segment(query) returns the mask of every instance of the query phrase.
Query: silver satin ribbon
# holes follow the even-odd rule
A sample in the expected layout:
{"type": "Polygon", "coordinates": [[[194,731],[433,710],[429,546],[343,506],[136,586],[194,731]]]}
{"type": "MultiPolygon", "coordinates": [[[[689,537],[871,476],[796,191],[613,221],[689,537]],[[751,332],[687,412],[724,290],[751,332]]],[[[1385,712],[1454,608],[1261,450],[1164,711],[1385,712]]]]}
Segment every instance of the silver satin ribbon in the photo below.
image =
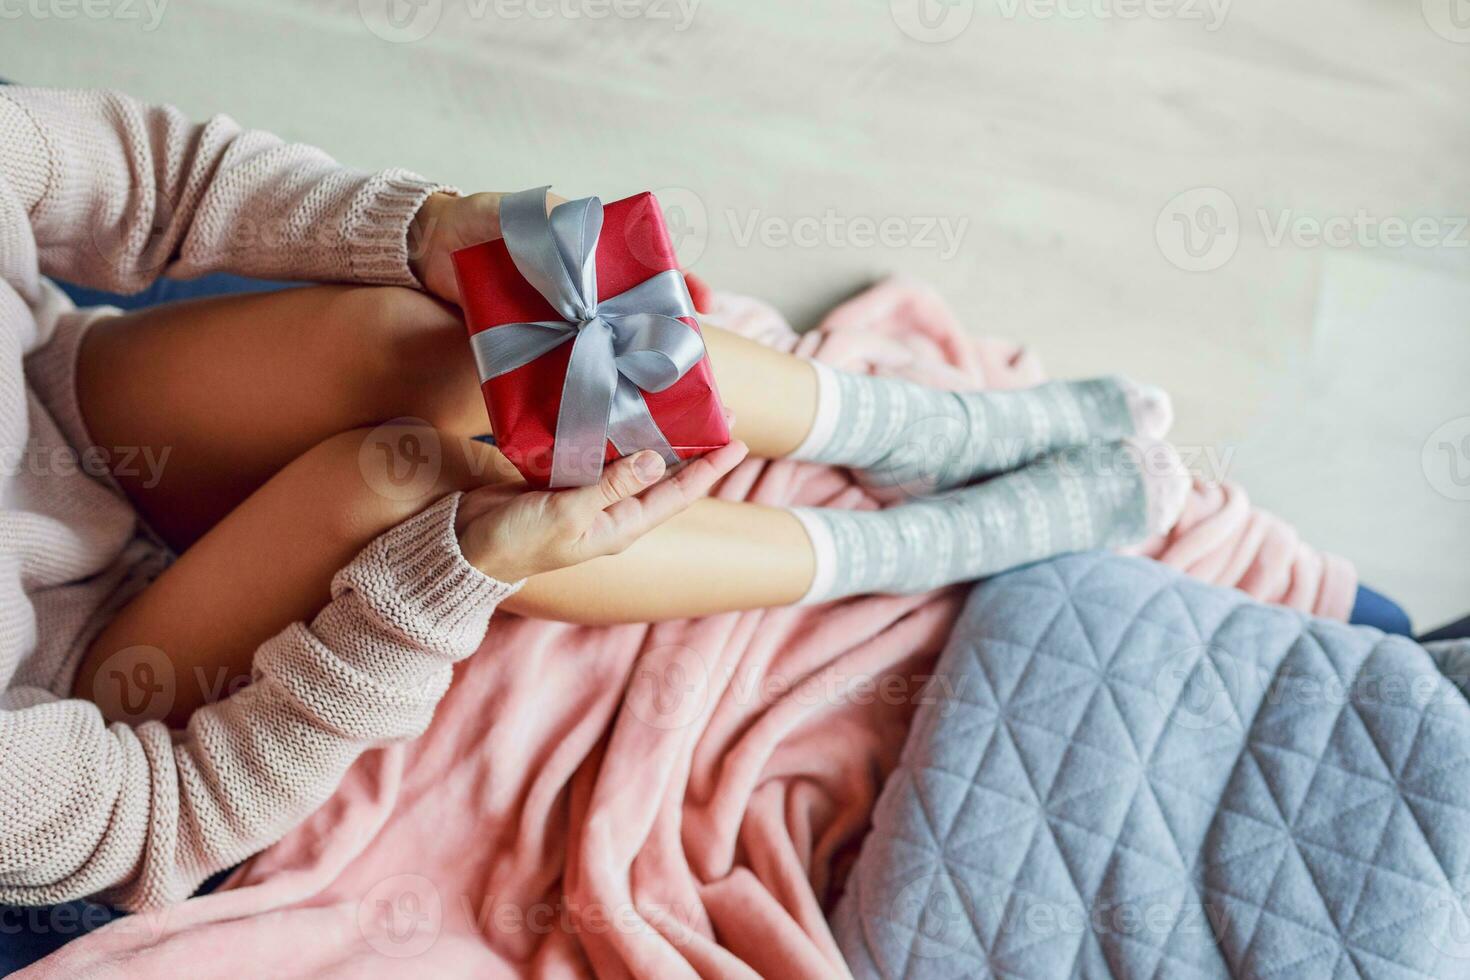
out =
{"type": "Polygon", "coordinates": [[[603,206],[597,197],[565,202],[546,215],[546,186],[507,195],[500,203],[502,233],[515,267],[563,319],[559,320],[507,323],[473,334],[471,344],[482,382],[520,367],[569,341],[573,343],[557,419],[550,480],[551,487],[588,485],[600,479],[608,441],[624,456],[642,449],[656,449],[671,466],[679,459],[649,411],[642,391],[659,392],[673,385],[703,357],[706,349],[699,334],[677,318],[696,314],[682,274],[667,270],[617,295],[598,299],[595,258],[603,220],[603,206]]]}

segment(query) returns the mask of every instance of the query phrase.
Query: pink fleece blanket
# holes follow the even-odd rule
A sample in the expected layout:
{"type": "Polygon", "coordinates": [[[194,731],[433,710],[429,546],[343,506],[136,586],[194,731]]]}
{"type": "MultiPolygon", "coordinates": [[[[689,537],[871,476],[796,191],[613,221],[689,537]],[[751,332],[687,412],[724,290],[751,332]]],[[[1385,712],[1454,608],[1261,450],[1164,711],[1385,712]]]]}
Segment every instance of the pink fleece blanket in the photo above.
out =
{"type": "MultiPolygon", "coordinates": [[[[825,921],[918,702],[940,693],[928,675],[958,610],[961,589],[914,597],[869,597],[820,608],[782,608],[657,625],[586,628],[498,615],[479,654],[464,664],[424,738],[364,755],[328,804],[289,836],[242,867],[222,890],[158,913],[127,917],[74,942],[23,975],[35,977],[306,975],[320,977],[455,976],[822,977],[847,974],[825,921]]],[[[1039,362],[1013,343],[968,340],[944,305],[926,289],[898,279],[880,285],[833,311],[819,329],[799,339],[771,309],[749,299],[698,294],[716,322],[845,367],[902,375],[957,387],[1026,385],[1042,379],[1039,362]]],[[[1144,550],[1201,578],[1329,616],[1345,617],[1356,584],[1350,565],[1304,546],[1284,523],[1251,509],[1239,488],[1199,486],[1179,529],[1144,550]]],[[[748,461],[721,485],[719,496],[775,504],[872,505],[840,471],[797,463],[748,461]]]]}

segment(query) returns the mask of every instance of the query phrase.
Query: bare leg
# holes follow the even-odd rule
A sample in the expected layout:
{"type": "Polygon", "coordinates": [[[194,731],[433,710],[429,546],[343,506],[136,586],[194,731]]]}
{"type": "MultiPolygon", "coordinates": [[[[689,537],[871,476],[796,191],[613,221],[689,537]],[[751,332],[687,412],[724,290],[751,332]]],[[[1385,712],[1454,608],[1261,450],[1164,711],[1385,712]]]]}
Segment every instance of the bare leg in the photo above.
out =
{"type": "MultiPolygon", "coordinates": [[[[77,692],[91,696],[97,667],[115,652],[143,644],[165,651],[180,682],[175,721],[245,679],[255,647],[291,622],[311,617],[327,600],[331,576],[371,539],[448,491],[519,478],[499,452],[464,438],[488,428],[462,324],[454,312],[418,293],[391,288],[309,287],[273,294],[226,298],[154,308],[97,325],[83,347],[77,386],[85,418],[98,446],[148,449],[166,462],[156,480],[120,472],[118,478],[149,522],[182,554],[178,562],[115,618],[93,644],[77,682],[77,692]],[[381,475],[393,453],[419,457],[432,442],[435,473],[406,490],[381,475]],[[384,427],[379,423],[405,417],[427,420],[420,428],[384,427]]],[[[509,611],[584,623],[648,621],[789,603],[801,597],[812,580],[815,559],[802,526],[785,510],[709,500],[660,527],[624,554],[538,577],[505,605],[509,611]]],[[[802,439],[815,406],[814,382],[807,364],[712,328],[709,344],[726,368],[717,380],[737,417],[737,432],[749,435],[760,453],[781,454],[802,439]],[[784,401],[796,406],[790,419],[779,408],[784,401]]],[[[390,464],[404,473],[415,464],[405,458],[390,464]]]]}
{"type": "Polygon", "coordinates": [[[623,553],[532,578],[507,606],[522,615],[595,624],[655,621],[793,604],[805,596],[815,574],[815,556],[803,525],[786,509],[706,498],[640,540],[623,553]]]}
{"type": "MultiPolygon", "coordinates": [[[[489,429],[462,322],[454,310],[407,288],[326,286],[174,304],[135,313],[99,324],[86,339],[78,371],[82,410],[98,446],[128,450],[139,446],[166,462],[159,477],[117,475],[145,518],[178,550],[189,545],[292,460],[331,435],[400,418],[419,419],[447,433],[469,437],[489,429]]],[[[795,447],[810,428],[816,405],[815,377],[808,363],[711,326],[705,330],[721,393],[736,418],[736,433],[758,457],[779,457],[795,447]]]]}
{"type": "MultiPolygon", "coordinates": [[[[74,684],[78,695],[96,700],[113,717],[131,717],[108,702],[109,691],[99,681],[99,670],[117,653],[147,646],[168,660],[174,689],[168,721],[180,726],[197,707],[231,693],[247,680],[255,648],[293,621],[310,619],[328,600],[331,577],[373,538],[445,493],[501,478],[490,474],[493,451],[478,443],[446,437],[440,445],[441,463],[409,484],[387,482],[386,472],[406,473],[436,437],[432,431],[408,427],[382,427],[332,436],[288,464],[203,536],[117,616],[92,643],[74,684]],[[396,448],[414,446],[409,458],[393,458],[396,448]]],[[[626,553],[534,579],[505,605],[511,611],[577,622],[600,623],[654,620],[793,602],[803,594],[812,577],[810,546],[799,524],[786,511],[705,499],[645,537],[626,553]]]]}
{"type": "Polygon", "coordinates": [[[714,326],[704,325],[703,330],[721,396],[735,417],[734,435],[746,442],[754,456],[771,459],[784,457],[797,448],[810,431],[817,411],[817,377],[807,361],[714,326]]]}
{"type": "MultiPolygon", "coordinates": [[[[140,645],[165,651],[180,682],[175,720],[244,679],[257,645],[293,621],[308,618],[327,601],[331,576],[371,539],[447,491],[518,478],[498,452],[466,438],[486,429],[483,405],[461,322],[453,311],[409,289],[314,287],[270,295],[236,297],[151,310],[99,325],[83,346],[78,395],[95,440],[103,447],[146,447],[167,462],[157,482],[123,474],[118,477],[142,512],[183,557],[117,617],[90,648],[76,688],[92,696],[98,666],[115,652],[140,645]],[[433,473],[407,490],[381,472],[411,470],[428,457],[433,473]],[[427,421],[412,430],[381,424],[404,416],[427,421]]],[[[779,508],[706,500],[652,532],[623,554],[537,577],[506,605],[510,611],[583,623],[640,622],[787,604],[802,598],[813,583],[818,560],[798,518],[779,508]]],[[[817,380],[810,364],[711,327],[706,332],[722,394],[736,416],[736,433],[760,456],[786,455],[806,437],[816,412],[817,380]]]]}
{"type": "Polygon", "coordinates": [[[153,480],[120,472],[117,477],[144,516],[178,551],[187,547],[287,464],[332,435],[399,418],[416,418],[447,432],[468,435],[487,430],[472,361],[458,316],[428,297],[403,288],[307,287],[270,294],[228,297],[160,306],[100,323],[86,336],[78,369],[79,400],[94,442],[111,450],[144,447],[165,463],[153,480]]]}

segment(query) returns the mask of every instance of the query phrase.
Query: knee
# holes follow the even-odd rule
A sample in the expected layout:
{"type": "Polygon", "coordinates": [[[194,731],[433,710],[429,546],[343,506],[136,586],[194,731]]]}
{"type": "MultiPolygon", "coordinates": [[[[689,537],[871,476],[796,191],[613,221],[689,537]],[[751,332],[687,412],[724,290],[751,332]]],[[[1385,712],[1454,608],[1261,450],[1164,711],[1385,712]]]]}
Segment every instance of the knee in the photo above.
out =
{"type": "Polygon", "coordinates": [[[293,482],[293,491],[333,500],[336,505],[324,509],[333,525],[326,530],[350,540],[367,540],[412,516],[449,493],[489,483],[520,484],[520,478],[503,456],[491,448],[441,431],[416,421],[403,421],[349,430],[323,440],[291,463],[279,477],[293,482]]]}
{"type": "Polygon", "coordinates": [[[333,506],[322,508],[329,534],[351,540],[367,540],[410,517],[448,493],[465,487],[464,468],[454,457],[453,443],[432,427],[414,422],[394,422],[370,428],[353,429],[327,438],[298,457],[279,476],[292,483],[294,491],[333,501],[333,506]]]}
{"type": "Polygon", "coordinates": [[[458,322],[457,317],[445,304],[416,289],[397,286],[339,286],[331,299],[335,322],[356,325],[357,329],[378,332],[443,325],[458,322]]]}
{"type": "Polygon", "coordinates": [[[462,432],[475,428],[486,432],[478,380],[463,323],[455,311],[424,293],[404,287],[369,287],[344,290],[334,301],[339,306],[331,319],[343,328],[336,342],[358,353],[357,362],[368,366],[363,382],[371,385],[392,416],[415,416],[438,428],[462,432]]]}
{"type": "Polygon", "coordinates": [[[339,326],[339,334],[332,342],[362,353],[384,378],[423,379],[444,371],[457,353],[468,357],[466,334],[459,316],[445,305],[421,292],[404,287],[360,287],[345,289],[334,298],[331,322],[339,326]]]}

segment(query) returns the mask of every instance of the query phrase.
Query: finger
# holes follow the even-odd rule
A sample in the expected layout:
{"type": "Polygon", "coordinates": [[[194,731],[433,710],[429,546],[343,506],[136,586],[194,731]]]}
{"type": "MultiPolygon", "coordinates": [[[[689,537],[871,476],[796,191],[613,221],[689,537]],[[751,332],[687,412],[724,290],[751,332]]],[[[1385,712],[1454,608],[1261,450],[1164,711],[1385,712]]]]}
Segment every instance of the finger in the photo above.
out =
{"type": "Polygon", "coordinates": [[[748,447],[743,441],[736,439],[728,444],[690,462],[668,482],[687,482],[692,486],[696,487],[701,495],[708,492],[714,483],[726,475],[748,456],[748,447]]]}
{"type": "MultiPolygon", "coordinates": [[[[634,503],[641,504],[641,515],[645,522],[644,530],[667,519],[694,501],[708,494],[715,484],[747,457],[748,449],[745,443],[735,440],[729,444],[690,462],[672,477],[646,491],[635,500],[622,502],[618,508],[634,503]]],[[[617,515],[615,506],[609,510],[616,521],[617,515]]]]}
{"type": "Polygon", "coordinates": [[[501,485],[486,485],[466,491],[462,494],[456,516],[456,528],[461,531],[487,512],[504,503],[515,493],[515,489],[501,485]]]}
{"type": "Polygon", "coordinates": [[[661,478],[666,468],[662,458],[656,451],[644,450],[626,457],[621,458],[606,466],[598,483],[579,488],[560,491],[566,506],[589,521],[602,511],[637,494],[661,478]]]}
{"type": "MultiPolygon", "coordinates": [[[[475,230],[479,233],[488,234],[491,241],[503,237],[500,222],[500,213],[501,203],[506,194],[502,192],[480,192],[463,199],[470,204],[479,214],[484,226],[475,230]]],[[[546,196],[546,209],[548,214],[558,206],[566,203],[567,199],[556,194],[548,192],[546,196]]]]}
{"type": "Polygon", "coordinates": [[[594,525],[592,546],[611,549],[621,549],[707,494],[714,484],[745,459],[748,450],[745,444],[737,440],[689,463],[674,476],[650,488],[637,497],[628,498],[609,506],[598,524],[594,525]]]}

